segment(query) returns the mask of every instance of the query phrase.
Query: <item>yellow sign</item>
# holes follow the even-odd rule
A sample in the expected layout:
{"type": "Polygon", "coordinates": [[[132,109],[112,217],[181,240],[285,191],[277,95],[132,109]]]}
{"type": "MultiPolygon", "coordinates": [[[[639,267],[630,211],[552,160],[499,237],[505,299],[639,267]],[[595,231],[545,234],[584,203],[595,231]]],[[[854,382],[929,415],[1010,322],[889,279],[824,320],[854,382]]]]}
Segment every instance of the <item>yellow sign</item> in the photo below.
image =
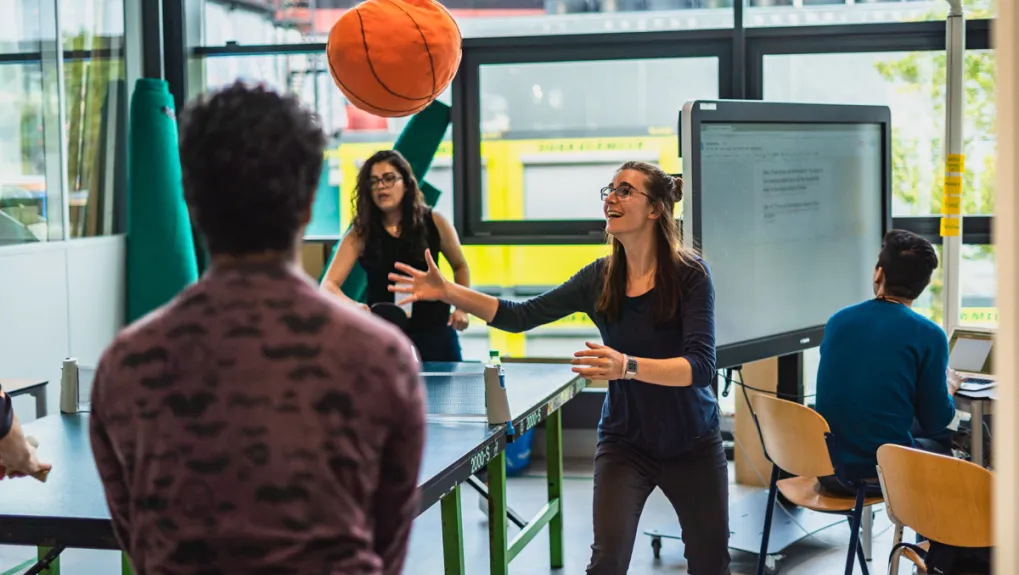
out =
{"type": "Polygon", "coordinates": [[[958,176],[946,175],[944,183],[944,195],[951,195],[960,196],[962,193],[962,177],[958,176]]]}
{"type": "Polygon", "coordinates": [[[942,217],[940,221],[940,235],[943,237],[956,237],[961,235],[961,219],[956,217],[942,217]]]}
{"type": "Polygon", "coordinates": [[[942,206],[941,213],[947,215],[957,215],[961,214],[961,196],[957,195],[944,195],[942,198],[942,206]]]}
{"type": "Polygon", "coordinates": [[[946,158],[946,172],[957,173],[963,173],[965,170],[965,154],[948,154],[946,158]]]}

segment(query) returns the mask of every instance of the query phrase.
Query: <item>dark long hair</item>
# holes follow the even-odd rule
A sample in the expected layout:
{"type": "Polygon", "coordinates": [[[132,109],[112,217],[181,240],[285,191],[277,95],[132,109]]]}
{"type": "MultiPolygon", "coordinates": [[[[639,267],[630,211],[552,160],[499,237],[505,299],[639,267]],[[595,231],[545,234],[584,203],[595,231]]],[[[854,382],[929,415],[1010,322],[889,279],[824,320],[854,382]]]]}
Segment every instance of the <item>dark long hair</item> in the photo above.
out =
{"type": "Polygon", "coordinates": [[[423,253],[426,245],[426,232],[425,219],[429,210],[410,165],[400,152],[393,150],[382,150],[375,153],[365,161],[358,173],[353,200],[353,230],[363,242],[366,257],[381,256],[381,238],[385,231],[381,211],[372,199],[371,178],[372,168],[379,163],[389,163],[401,177],[404,187],[404,195],[401,202],[400,237],[411,240],[414,253],[423,253]]]}
{"type": "MultiPolygon", "coordinates": [[[[683,197],[683,183],[681,178],[670,176],[658,167],[647,162],[631,161],[623,164],[617,171],[634,170],[645,175],[647,196],[661,216],[656,219],[656,266],[652,296],[654,323],[661,324],[675,318],[682,295],[681,272],[684,265],[705,272],[696,252],[682,245],[679,228],[673,215],[675,206],[683,197]]],[[[609,241],[613,249],[603,269],[603,284],[596,310],[614,321],[619,319],[622,302],[626,296],[627,278],[627,262],[625,250],[619,240],[610,236],[609,241]]]]}

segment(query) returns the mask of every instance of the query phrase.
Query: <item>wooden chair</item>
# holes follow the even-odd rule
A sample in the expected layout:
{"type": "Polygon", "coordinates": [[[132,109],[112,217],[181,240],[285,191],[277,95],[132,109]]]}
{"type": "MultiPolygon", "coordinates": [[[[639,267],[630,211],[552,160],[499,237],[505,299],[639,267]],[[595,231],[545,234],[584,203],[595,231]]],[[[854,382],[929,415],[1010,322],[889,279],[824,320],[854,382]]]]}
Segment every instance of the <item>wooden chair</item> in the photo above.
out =
{"type": "Polygon", "coordinates": [[[766,456],[773,465],[760,554],[758,560],[757,575],[764,575],[771,526],[778,490],[793,504],[818,512],[848,516],[851,533],[845,575],[852,575],[857,557],[864,575],[869,573],[860,542],[860,530],[864,509],[884,500],[879,496],[867,496],[867,487],[861,483],[857,488],[855,497],[834,496],[823,492],[817,477],[836,475],[827,446],[831,436],[830,428],[822,416],[806,406],[767,395],[755,395],[751,401],[766,456]],[[794,476],[779,480],[780,469],[794,476]]]}
{"type": "Polygon", "coordinates": [[[993,475],[989,470],[970,462],[903,446],[889,444],[880,447],[877,454],[880,481],[885,498],[888,517],[897,526],[897,537],[889,560],[888,574],[897,574],[900,557],[905,556],[926,573],[926,565],[913,547],[901,542],[901,527],[907,527],[929,539],[947,545],[969,548],[992,547],[992,488],[993,475]]]}

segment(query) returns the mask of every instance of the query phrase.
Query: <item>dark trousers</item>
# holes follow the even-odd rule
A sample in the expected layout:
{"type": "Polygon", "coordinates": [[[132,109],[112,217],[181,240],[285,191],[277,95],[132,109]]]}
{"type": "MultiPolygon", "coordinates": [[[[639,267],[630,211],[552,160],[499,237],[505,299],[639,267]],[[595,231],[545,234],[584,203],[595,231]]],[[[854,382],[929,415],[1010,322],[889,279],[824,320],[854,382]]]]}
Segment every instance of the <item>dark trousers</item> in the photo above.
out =
{"type": "Polygon", "coordinates": [[[720,434],[676,458],[661,460],[652,459],[619,442],[603,442],[598,447],[595,460],[593,516],[594,536],[591,561],[587,569],[588,575],[623,575],[627,573],[640,516],[648,497],[655,487],[660,488],[676,511],[685,543],[685,555],[690,575],[729,575],[728,476],[726,458],[720,434]]]}
{"type": "Polygon", "coordinates": [[[462,352],[457,332],[450,326],[443,325],[431,328],[413,330],[408,334],[418,351],[422,362],[462,362],[462,352]]]}

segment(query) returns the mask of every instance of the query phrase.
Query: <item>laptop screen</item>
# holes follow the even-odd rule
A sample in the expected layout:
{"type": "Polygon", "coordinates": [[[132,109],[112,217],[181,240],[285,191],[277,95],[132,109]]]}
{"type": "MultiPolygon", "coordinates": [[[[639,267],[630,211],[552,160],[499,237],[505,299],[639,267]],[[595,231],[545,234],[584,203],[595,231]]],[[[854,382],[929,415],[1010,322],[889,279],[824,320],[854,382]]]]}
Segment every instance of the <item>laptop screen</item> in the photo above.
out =
{"type": "Polygon", "coordinates": [[[950,348],[949,366],[953,369],[963,372],[979,373],[987,375],[991,375],[991,355],[993,344],[993,339],[990,333],[981,333],[957,331],[953,335],[950,348]]]}

